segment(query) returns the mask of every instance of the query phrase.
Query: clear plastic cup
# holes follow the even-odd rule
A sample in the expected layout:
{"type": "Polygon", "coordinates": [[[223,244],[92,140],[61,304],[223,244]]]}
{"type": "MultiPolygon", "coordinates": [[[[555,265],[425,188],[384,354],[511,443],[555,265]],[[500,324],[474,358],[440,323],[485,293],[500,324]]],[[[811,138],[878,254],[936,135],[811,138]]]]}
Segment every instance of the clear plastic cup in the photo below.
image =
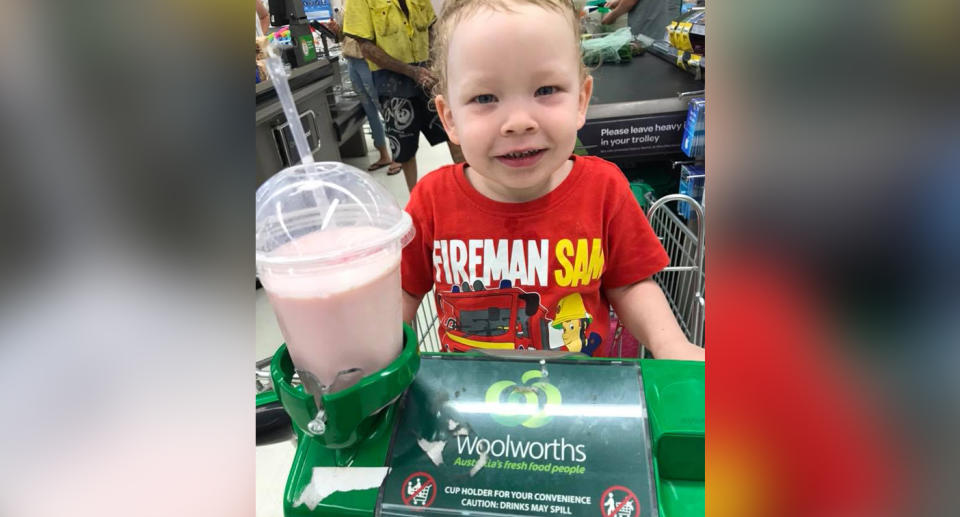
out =
{"type": "MultiPolygon", "coordinates": [[[[256,262],[258,276],[269,297],[292,360],[303,378],[308,371],[328,394],[348,387],[364,376],[381,370],[400,354],[402,346],[402,294],[400,278],[401,249],[413,238],[412,221],[386,190],[368,175],[351,166],[335,162],[318,162],[284,169],[262,185],[256,192],[256,262]]],[[[304,385],[312,392],[311,382],[304,385]]]]}

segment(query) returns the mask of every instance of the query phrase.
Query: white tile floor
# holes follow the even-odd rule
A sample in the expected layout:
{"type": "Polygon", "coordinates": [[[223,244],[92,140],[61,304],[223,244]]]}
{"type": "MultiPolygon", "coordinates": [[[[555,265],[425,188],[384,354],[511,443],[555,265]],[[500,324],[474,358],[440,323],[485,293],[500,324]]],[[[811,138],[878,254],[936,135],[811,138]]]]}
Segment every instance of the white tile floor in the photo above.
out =
{"type": "MultiPolygon", "coordinates": [[[[256,516],[261,517],[283,517],[283,494],[289,469],[295,452],[295,444],[290,441],[256,448],[256,516]]],[[[274,315],[263,290],[256,290],[256,359],[262,359],[271,356],[282,342],[282,337],[274,315]]],[[[446,143],[431,147],[421,134],[420,145],[417,156],[419,178],[436,169],[452,162],[446,143]]],[[[387,168],[371,173],[372,177],[394,195],[401,207],[405,206],[410,196],[402,172],[392,176],[386,176],[387,168]]],[[[343,159],[344,162],[364,170],[379,157],[370,137],[368,128],[365,124],[364,128],[367,146],[370,151],[366,157],[343,159]]]]}
{"type": "MultiPolygon", "coordinates": [[[[448,147],[446,143],[431,147],[428,141],[421,134],[418,151],[416,156],[418,167],[418,179],[423,177],[430,172],[444,165],[452,163],[448,147]]],[[[402,172],[391,176],[386,176],[387,168],[383,168],[371,173],[372,177],[394,195],[401,206],[405,206],[409,198],[409,193],[402,172]]],[[[362,158],[345,158],[343,162],[355,166],[365,171],[369,165],[377,160],[379,155],[373,145],[370,135],[366,133],[368,126],[364,127],[369,152],[367,156],[362,158]]]]}

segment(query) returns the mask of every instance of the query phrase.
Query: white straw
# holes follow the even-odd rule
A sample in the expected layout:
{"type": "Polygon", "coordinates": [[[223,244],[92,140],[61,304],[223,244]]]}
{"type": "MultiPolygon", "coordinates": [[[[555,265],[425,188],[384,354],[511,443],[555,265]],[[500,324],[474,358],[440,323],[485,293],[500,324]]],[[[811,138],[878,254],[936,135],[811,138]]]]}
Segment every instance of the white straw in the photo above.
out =
{"type": "Polygon", "coordinates": [[[277,44],[275,40],[268,45],[267,54],[266,65],[269,75],[282,106],[294,139],[302,164],[311,164],[314,160],[305,136],[297,110],[287,80],[287,73],[280,58],[277,54],[277,44]]]}
{"type": "MultiPolygon", "coordinates": [[[[309,165],[314,163],[313,157],[308,144],[287,80],[287,74],[282,62],[277,53],[278,45],[274,39],[268,46],[266,64],[271,80],[279,98],[303,165],[309,165]]],[[[332,215],[336,205],[330,206],[323,189],[312,191],[312,196],[318,208],[325,213],[324,228],[328,225],[335,228],[336,224],[330,224],[332,215]]]]}

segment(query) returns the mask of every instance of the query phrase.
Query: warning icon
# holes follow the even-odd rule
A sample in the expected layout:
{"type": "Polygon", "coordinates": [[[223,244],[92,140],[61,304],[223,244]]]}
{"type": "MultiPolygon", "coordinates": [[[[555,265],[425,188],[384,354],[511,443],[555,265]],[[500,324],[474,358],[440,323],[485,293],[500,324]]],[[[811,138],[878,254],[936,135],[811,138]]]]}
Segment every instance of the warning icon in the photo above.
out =
{"type": "Polygon", "coordinates": [[[433,478],[430,474],[423,472],[415,472],[406,478],[401,488],[401,498],[405,505],[412,506],[429,507],[434,501],[436,494],[436,484],[433,478]]]}
{"type": "Polygon", "coordinates": [[[601,500],[601,508],[603,517],[633,517],[639,513],[639,503],[635,494],[628,488],[621,486],[612,486],[602,493],[601,500]]]}

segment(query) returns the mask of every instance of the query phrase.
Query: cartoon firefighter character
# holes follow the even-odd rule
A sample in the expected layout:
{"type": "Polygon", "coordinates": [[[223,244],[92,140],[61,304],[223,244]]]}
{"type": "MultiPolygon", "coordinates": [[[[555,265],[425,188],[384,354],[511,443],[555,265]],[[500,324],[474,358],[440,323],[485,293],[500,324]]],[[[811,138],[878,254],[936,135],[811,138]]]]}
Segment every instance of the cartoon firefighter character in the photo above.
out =
{"type": "Polygon", "coordinates": [[[601,342],[601,336],[595,332],[590,332],[588,337],[587,330],[593,318],[586,310],[581,295],[577,293],[573,293],[559,300],[552,325],[554,329],[562,329],[562,340],[567,349],[574,352],[581,352],[587,355],[592,355],[601,342]]]}

